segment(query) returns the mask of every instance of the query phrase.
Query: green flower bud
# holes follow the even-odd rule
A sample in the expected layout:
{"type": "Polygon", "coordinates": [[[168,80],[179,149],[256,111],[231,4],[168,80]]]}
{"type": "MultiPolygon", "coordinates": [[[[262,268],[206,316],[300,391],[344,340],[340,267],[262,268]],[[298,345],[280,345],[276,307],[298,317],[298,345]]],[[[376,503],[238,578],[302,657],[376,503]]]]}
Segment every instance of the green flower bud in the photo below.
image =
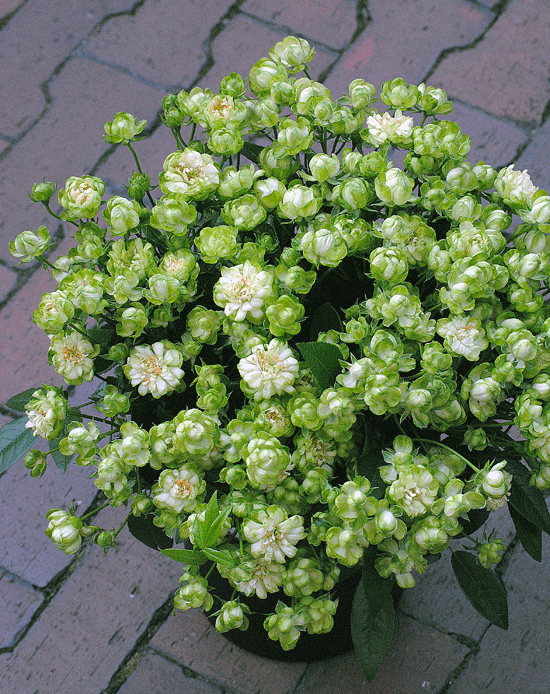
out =
{"type": "Polygon", "coordinates": [[[407,89],[406,82],[402,79],[398,78],[393,80],[385,82],[382,86],[380,97],[384,103],[398,109],[409,109],[416,105],[421,95],[419,88],[414,85],[410,85],[407,89]]]}
{"type": "Polygon", "coordinates": [[[182,152],[174,152],[166,158],[163,166],[164,170],[159,177],[159,185],[162,193],[177,195],[186,199],[190,198],[200,200],[206,199],[219,185],[219,168],[208,154],[202,154],[188,147],[182,152]]]}
{"type": "Polygon", "coordinates": [[[304,68],[305,64],[311,60],[316,50],[310,47],[308,41],[292,36],[288,36],[282,41],[277,43],[269,52],[269,57],[275,62],[279,61],[292,73],[300,71],[304,68]]]}
{"type": "Polygon", "coordinates": [[[276,208],[282,200],[286,191],[284,184],[275,177],[269,177],[266,179],[260,179],[254,182],[254,193],[258,201],[266,210],[270,211],[276,208]]]}
{"type": "Polygon", "coordinates": [[[131,141],[135,140],[137,135],[141,133],[147,124],[146,120],[136,122],[134,116],[125,112],[121,112],[116,114],[112,122],[107,122],[104,127],[105,133],[104,138],[106,141],[114,144],[121,143],[126,145],[131,141]]]}
{"type": "Polygon", "coordinates": [[[354,79],[349,86],[349,95],[351,104],[354,109],[366,109],[373,101],[376,91],[375,86],[361,79],[354,79]]]}
{"type": "Polygon", "coordinates": [[[124,343],[117,343],[119,344],[112,345],[109,350],[109,359],[120,364],[125,363],[127,359],[129,354],[129,350],[128,346],[124,343]]]}
{"type": "Polygon", "coordinates": [[[270,146],[263,148],[259,155],[259,163],[266,175],[282,181],[290,177],[299,166],[299,162],[294,157],[286,156],[276,157],[274,147],[270,146]]]}
{"type": "Polygon", "coordinates": [[[225,156],[238,153],[244,147],[244,141],[239,131],[233,130],[226,128],[218,128],[212,132],[210,137],[207,142],[209,149],[215,154],[219,156],[225,156]]]}
{"type": "Polygon", "coordinates": [[[220,86],[220,93],[234,97],[239,97],[243,95],[245,91],[245,82],[239,73],[233,72],[224,77],[221,81],[220,86]]]}
{"type": "Polygon", "coordinates": [[[14,241],[9,243],[9,250],[12,255],[17,258],[21,258],[21,263],[26,263],[41,255],[47,248],[50,240],[50,236],[48,230],[45,226],[39,226],[36,231],[24,231],[17,236],[14,241]]]}
{"type": "Polygon", "coordinates": [[[128,200],[121,197],[113,197],[107,203],[107,209],[103,210],[103,215],[106,222],[114,228],[110,231],[115,235],[121,235],[138,226],[140,221],[139,212],[140,208],[137,202],[128,200]]]}
{"type": "Polygon", "coordinates": [[[150,189],[150,179],[148,175],[144,173],[134,172],[128,182],[127,190],[130,197],[137,202],[141,203],[144,197],[150,189]]]}
{"type": "Polygon", "coordinates": [[[205,263],[212,264],[216,263],[220,258],[230,258],[235,256],[238,250],[237,237],[238,229],[233,226],[225,226],[221,225],[216,227],[204,227],[201,231],[199,237],[194,241],[201,254],[201,258],[205,263]]]}
{"type": "Polygon", "coordinates": [[[246,194],[234,200],[226,202],[221,212],[222,217],[226,224],[231,225],[240,230],[249,231],[253,229],[263,222],[267,218],[267,213],[265,208],[261,206],[255,196],[251,194],[246,194]]]}
{"type": "Polygon", "coordinates": [[[447,113],[453,110],[452,102],[448,101],[446,93],[441,89],[427,86],[423,83],[418,86],[418,88],[421,96],[417,103],[419,109],[428,115],[439,115],[447,113]]]}
{"type": "Polygon", "coordinates": [[[243,604],[236,600],[232,600],[224,603],[216,619],[215,626],[216,630],[220,633],[224,633],[232,629],[239,629],[243,631],[247,630],[249,622],[246,616],[250,611],[247,605],[243,604]]]}
{"type": "Polygon", "coordinates": [[[410,198],[415,184],[414,180],[409,177],[399,169],[393,168],[379,174],[375,180],[375,187],[377,196],[388,205],[397,205],[401,206],[408,202],[410,198]]]}
{"type": "Polygon", "coordinates": [[[32,192],[28,192],[31,201],[36,202],[42,202],[47,204],[53,195],[54,195],[57,188],[57,184],[54,186],[51,182],[46,182],[44,178],[42,183],[36,183],[32,185],[32,192]]]}
{"type": "Polygon", "coordinates": [[[171,196],[167,195],[161,197],[151,211],[149,223],[156,229],[167,231],[173,234],[180,235],[184,235],[189,225],[195,222],[197,215],[196,208],[191,205],[178,196],[171,196]]]}
{"type": "Polygon", "coordinates": [[[278,81],[285,81],[288,75],[285,66],[278,59],[276,62],[267,58],[262,58],[254,64],[248,76],[250,89],[255,95],[261,98],[269,95],[271,87],[278,81]]]}
{"type": "Polygon", "coordinates": [[[323,201],[322,197],[320,197],[315,189],[300,185],[295,185],[288,189],[285,193],[278,207],[279,212],[283,217],[294,220],[307,217],[311,217],[317,214],[322,205],[323,201]]]}
{"type": "Polygon", "coordinates": [[[501,539],[483,543],[479,549],[478,559],[482,566],[489,569],[493,565],[498,564],[502,558],[499,552],[505,551],[506,547],[505,541],[501,539]]]}
{"type": "Polygon", "coordinates": [[[288,295],[283,295],[266,309],[266,313],[269,323],[269,329],[271,333],[277,337],[292,335],[296,335],[301,329],[300,323],[304,316],[305,312],[305,307],[295,297],[288,295]]]}

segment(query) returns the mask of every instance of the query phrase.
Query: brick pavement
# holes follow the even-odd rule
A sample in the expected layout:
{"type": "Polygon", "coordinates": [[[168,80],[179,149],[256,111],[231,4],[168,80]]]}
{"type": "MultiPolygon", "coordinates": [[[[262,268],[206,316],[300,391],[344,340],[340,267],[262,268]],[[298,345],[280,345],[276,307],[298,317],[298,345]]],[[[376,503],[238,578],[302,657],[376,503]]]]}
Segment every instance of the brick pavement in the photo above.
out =
{"type": "MultiPolygon", "coordinates": [[[[501,166],[517,160],[543,189],[549,186],[550,31],[546,0],[282,0],[276,3],[261,0],[63,0],[0,0],[0,374],[0,424],[14,415],[4,405],[11,395],[38,383],[57,381],[45,360],[44,338],[29,320],[42,292],[48,290],[48,278],[33,266],[17,267],[6,246],[17,232],[45,222],[41,208],[28,202],[26,190],[43,177],[59,181],[88,171],[103,177],[109,186],[126,179],[132,167],[128,154],[101,141],[102,126],[120,109],[148,119],[150,137],[139,145],[149,168],[158,170],[169,145],[156,117],[163,94],[198,84],[215,88],[226,71],[246,73],[254,61],[289,32],[305,36],[317,49],[313,73],[324,78],[336,97],[358,75],[379,86],[385,79],[400,76],[410,83],[424,81],[445,88],[455,103],[455,115],[474,143],[471,156],[501,166]]],[[[41,481],[31,480],[20,464],[0,477],[0,605],[0,690],[4,694],[303,694],[499,694],[508,689],[524,694],[548,694],[548,631],[550,626],[549,547],[540,566],[513,549],[505,561],[504,579],[510,589],[511,627],[504,633],[478,617],[454,585],[448,565],[441,561],[401,600],[395,643],[373,684],[366,684],[352,654],[315,664],[282,664],[252,656],[229,644],[197,612],[171,614],[171,595],[177,584],[179,568],[122,533],[119,549],[104,560],[98,546],[85,546],[76,556],[66,557],[50,544],[43,533],[45,511],[73,499],[85,510],[94,500],[86,470],[73,469],[64,475],[52,468],[41,481]]],[[[60,230],[49,227],[61,252],[68,246],[60,230]]],[[[107,528],[111,521],[120,511],[105,511],[107,528]]]]}

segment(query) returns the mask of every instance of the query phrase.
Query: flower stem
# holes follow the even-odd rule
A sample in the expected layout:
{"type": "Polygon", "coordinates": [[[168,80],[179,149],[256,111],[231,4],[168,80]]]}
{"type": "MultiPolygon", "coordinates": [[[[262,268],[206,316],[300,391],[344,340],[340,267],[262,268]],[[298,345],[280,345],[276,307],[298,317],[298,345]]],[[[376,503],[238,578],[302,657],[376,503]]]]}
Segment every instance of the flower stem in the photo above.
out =
{"type": "Polygon", "coordinates": [[[416,441],[429,444],[438,446],[450,452],[455,455],[461,459],[473,470],[477,473],[481,471],[466,458],[455,450],[444,444],[440,442],[428,439],[416,438],[412,440],[416,441]]]}

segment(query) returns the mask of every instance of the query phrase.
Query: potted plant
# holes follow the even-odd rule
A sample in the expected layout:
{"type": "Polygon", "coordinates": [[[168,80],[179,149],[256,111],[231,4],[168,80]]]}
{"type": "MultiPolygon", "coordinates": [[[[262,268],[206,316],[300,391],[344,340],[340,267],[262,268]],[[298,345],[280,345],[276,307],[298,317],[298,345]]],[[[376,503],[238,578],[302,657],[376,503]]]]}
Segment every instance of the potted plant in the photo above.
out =
{"type": "MultiPolygon", "coordinates": [[[[522,546],[536,561],[541,559],[541,532],[550,532],[550,518],[541,492],[550,487],[550,312],[546,295],[550,266],[550,196],[533,185],[527,173],[466,160],[471,140],[444,116],[453,109],[443,90],[396,79],[382,84],[377,111],[374,86],[360,78],[350,84],[348,94],[335,100],[324,85],[309,78],[307,64],[314,52],[305,40],[289,36],[253,66],[246,80],[234,72],[222,79],[218,94],[196,88],[163,99],[163,120],[175,138],[157,182],[141,168],[134,146],[147,123],[120,112],[105,127],[105,140],[128,146],[138,169],[126,184],[127,195],[104,199],[105,183],[94,175],[71,176],[57,195],[59,214],[49,207],[57,187],[43,180],[29,194],[72,232],[76,243],[66,256],[49,259],[50,235],[45,227],[19,234],[9,249],[22,262],[38,261],[59,281],[56,290],[43,296],[33,320],[51,339],[48,358],[68,388],[45,385],[13,397],[7,406],[24,415],[2,428],[2,470],[20,457],[38,435],[49,442],[49,453],[31,449],[24,460],[34,478],[43,474],[49,457],[63,470],[72,462],[88,468],[107,505],[128,507],[127,526],[140,539],[186,565],[174,602],[177,609],[204,607],[220,632],[245,631],[255,612],[280,653],[291,652],[304,636],[330,633],[340,601],[349,603],[345,620],[366,676],[371,680],[391,640],[394,619],[392,587],[410,588],[433,560],[449,549],[458,582],[477,611],[504,630],[508,622],[505,588],[492,567],[499,563],[506,542],[480,531],[492,510],[507,505],[522,546]],[[98,387],[85,403],[78,400],[79,385],[97,379],[98,387]],[[401,168],[390,160],[404,151],[401,168]]],[[[109,550],[121,529],[104,529],[67,507],[49,512],[46,533],[68,555],[77,551],[85,537],[109,550]]]]}

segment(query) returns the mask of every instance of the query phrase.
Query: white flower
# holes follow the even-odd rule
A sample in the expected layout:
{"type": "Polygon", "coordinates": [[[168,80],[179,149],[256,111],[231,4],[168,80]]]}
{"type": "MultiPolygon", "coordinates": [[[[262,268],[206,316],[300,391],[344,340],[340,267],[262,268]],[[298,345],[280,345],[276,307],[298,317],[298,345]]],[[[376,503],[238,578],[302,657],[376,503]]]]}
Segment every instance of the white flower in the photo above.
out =
{"type": "Polygon", "coordinates": [[[177,514],[183,511],[191,512],[195,507],[199,501],[197,497],[202,494],[205,488],[205,482],[191,465],[188,466],[184,465],[178,469],[166,469],[162,471],[157,482],[152,489],[153,495],[153,502],[157,507],[169,509],[177,514]]]}
{"type": "Polygon", "coordinates": [[[254,565],[250,574],[250,579],[233,583],[236,589],[248,596],[255,594],[261,599],[265,599],[268,593],[274,593],[278,591],[283,581],[283,576],[285,569],[284,565],[276,562],[270,563],[260,560],[258,560],[254,565]]]}
{"type": "Polygon", "coordinates": [[[279,395],[285,392],[291,393],[294,389],[293,384],[298,374],[299,369],[298,362],[292,355],[291,351],[286,343],[273,338],[268,345],[257,345],[249,356],[240,360],[238,367],[240,373],[246,385],[252,392],[255,400],[268,399],[275,393],[279,395]]]}
{"type": "Polygon", "coordinates": [[[247,260],[244,264],[222,269],[220,278],[213,289],[213,297],[216,304],[224,309],[225,315],[238,322],[244,321],[246,318],[254,320],[261,320],[264,315],[263,309],[266,298],[272,294],[273,277],[269,272],[264,270],[247,260]]]}
{"type": "Polygon", "coordinates": [[[464,315],[439,320],[437,324],[437,330],[438,334],[444,337],[444,343],[449,352],[456,356],[462,356],[471,361],[477,361],[481,352],[488,347],[488,342],[485,338],[485,332],[479,320],[464,315]]]}
{"type": "Polygon", "coordinates": [[[246,521],[243,527],[244,536],[251,544],[250,550],[252,555],[260,557],[267,562],[275,561],[283,564],[287,557],[292,557],[297,553],[296,543],[306,536],[303,525],[303,520],[301,516],[295,515],[289,518],[282,508],[275,506],[269,506],[266,510],[262,510],[256,513],[253,518],[246,521]]]}
{"type": "Polygon", "coordinates": [[[387,112],[382,115],[376,114],[368,117],[366,123],[368,128],[370,141],[377,147],[385,143],[388,139],[392,142],[399,142],[408,139],[411,135],[414,123],[412,117],[403,116],[400,110],[397,110],[394,118],[387,112]]]}
{"type": "Polygon", "coordinates": [[[522,207],[527,207],[531,205],[533,195],[538,189],[532,182],[526,169],[522,172],[514,170],[513,164],[499,171],[496,179],[494,185],[496,191],[503,201],[512,205],[518,205],[522,207]]]}
{"type": "Polygon", "coordinates": [[[426,513],[431,507],[437,495],[439,484],[428,469],[419,465],[415,465],[406,471],[400,472],[398,477],[391,485],[388,491],[388,495],[393,502],[403,509],[408,516],[412,518],[426,513]]]}
{"type": "Polygon", "coordinates": [[[184,373],[180,367],[183,360],[182,354],[168,341],[157,342],[150,346],[146,345],[137,346],[131,352],[123,369],[126,376],[131,382],[132,386],[138,386],[138,391],[142,396],[149,392],[156,399],[174,390],[179,383],[184,373]]]}
{"type": "Polygon", "coordinates": [[[169,155],[164,162],[164,172],[160,174],[159,180],[160,188],[164,194],[178,194],[187,198],[204,199],[219,186],[219,170],[210,156],[188,148],[182,152],[176,152],[169,155]]]}
{"type": "Polygon", "coordinates": [[[72,332],[67,334],[59,333],[53,336],[51,340],[50,357],[55,369],[64,379],[68,384],[79,385],[84,381],[90,381],[94,378],[93,359],[99,352],[99,346],[95,346],[77,332],[72,332]]]}

